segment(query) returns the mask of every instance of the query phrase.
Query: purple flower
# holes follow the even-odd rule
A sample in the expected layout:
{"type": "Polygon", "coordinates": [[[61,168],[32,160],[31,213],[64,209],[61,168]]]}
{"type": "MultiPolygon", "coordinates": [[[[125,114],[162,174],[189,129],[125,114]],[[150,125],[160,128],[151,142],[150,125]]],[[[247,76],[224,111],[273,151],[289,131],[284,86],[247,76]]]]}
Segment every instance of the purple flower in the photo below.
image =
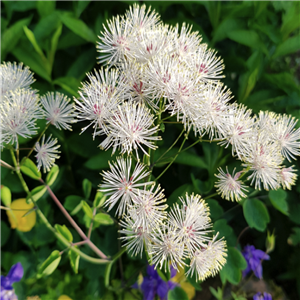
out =
{"type": "Polygon", "coordinates": [[[252,270],[257,278],[262,279],[262,261],[264,260],[268,260],[271,258],[266,253],[261,250],[257,249],[252,245],[247,245],[242,252],[243,255],[247,262],[247,267],[243,272],[243,277],[245,277],[252,270]]]}
{"type": "MultiPolygon", "coordinates": [[[[166,282],[162,279],[154,268],[154,266],[148,266],[147,269],[147,275],[149,276],[145,276],[141,285],[140,288],[144,296],[143,300],[154,300],[154,299],[157,294],[160,300],[165,300],[167,299],[168,291],[174,288],[177,284],[171,281],[166,282]]],[[[171,278],[175,276],[176,275],[176,271],[171,265],[171,278]]],[[[137,283],[133,285],[134,288],[138,288],[138,284],[137,283]]]]}
{"type": "Polygon", "coordinates": [[[259,292],[253,296],[253,300],[272,300],[272,298],[271,294],[264,292],[263,294],[260,292],[259,292]]]}
{"type": "Polygon", "coordinates": [[[23,276],[24,272],[23,268],[20,262],[18,262],[18,263],[12,266],[7,276],[5,276],[1,275],[1,290],[0,294],[1,298],[0,300],[16,300],[18,299],[16,295],[12,286],[13,283],[16,282],[20,281],[23,276]]]}

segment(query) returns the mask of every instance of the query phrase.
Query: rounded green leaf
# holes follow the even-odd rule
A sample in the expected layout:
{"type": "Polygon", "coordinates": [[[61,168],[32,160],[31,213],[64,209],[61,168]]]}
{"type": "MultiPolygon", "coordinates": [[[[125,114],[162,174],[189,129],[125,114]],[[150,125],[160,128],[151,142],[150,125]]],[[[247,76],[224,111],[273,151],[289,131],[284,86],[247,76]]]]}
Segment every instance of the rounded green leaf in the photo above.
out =
{"type": "Polygon", "coordinates": [[[58,166],[54,164],[50,171],[47,175],[46,180],[47,185],[51,186],[55,181],[59,173],[59,168],[58,166]]]}
{"type": "Polygon", "coordinates": [[[226,282],[226,280],[233,284],[238,284],[241,278],[241,270],[243,270],[247,267],[247,263],[240,251],[233,247],[228,247],[227,254],[227,261],[223,268],[221,269],[220,273],[222,281],[222,282],[226,282]]]}
{"type": "Polygon", "coordinates": [[[102,225],[112,225],[114,222],[112,218],[111,219],[110,215],[102,213],[99,213],[95,215],[94,220],[96,222],[97,222],[102,225]]]}
{"type": "Polygon", "coordinates": [[[91,192],[92,187],[92,183],[87,179],[84,179],[82,183],[83,190],[85,198],[85,199],[89,199],[91,192]]]}
{"type": "Polygon", "coordinates": [[[99,208],[102,207],[106,199],[106,196],[102,193],[98,191],[95,196],[94,200],[93,205],[95,208],[99,208]]]}
{"type": "Polygon", "coordinates": [[[270,220],[269,214],[268,211],[266,207],[260,200],[256,199],[246,199],[243,205],[243,210],[244,216],[249,226],[258,230],[259,231],[264,231],[266,228],[267,224],[270,220]]]}
{"type": "Polygon", "coordinates": [[[71,243],[73,241],[73,237],[72,234],[68,228],[64,225],[55,224],[57,225],[54,226],[57,231],[67,240],[71,243]]]}
{"type": "Polygon", "coordinates": [[[286,200],[287,196],[287,192],[281,189],[277,189],[279,190],[273,190],[269,191],[269,198],[272,204],[275,208],[281,212],[286,215],[288,215],[288,204],[286,200]]]}
{"type": "Polygon", "coordinates": [[[168,292],[168,300],[187,300],[189,299],[188,296],[185,291],[181,288],[177,286],[178,287],[176,287],[168,292]]]}
{"type": "Polygon", "coordinates": [[[55,270],[59,264],[61,257],[60,253],[58,250],[54,250],[51,254],[43,263],[39,269],[37,274],[37,278],[41,278],[42,276],[46,276],[52,274],[55,270]]]}
{"type": "Polygon", "coordinates": [[[82,207],[86,215],[91,219],[93,218],[93,212],[91,208],[87,203],[87,202],[83,200],[81,201],[82,207]]]}
{"type": "Polygon", "coordinates": [[[1,185],[1,200],[6,207],[10,207],[11,201],[11,192],[9,188],[3,185],[1,185]]]}
{"type": "Polygon", "coordinates": [[[80,256],[77,252],[73,251],[72,250],[71,248],[68,253],[68,254],[70,261],[71,266],[75,273],[76,274],[78,273],[78,269],[79,265],[80,256]]]}
{"type": "Polygon", "coordinates": [[[35,201],[39,200],[44,194],[47,190],[48,189],[44,186],[43,185],[39,186],[35,188],[31,191],[31,195],[29,196],[27,196],[26,200],[28,203],[32,202],[31,199],[33,199],[35,201]]]}
{"type": "Polygon", "coordinates": [[[22,159],[21,166],[20,168],[23,173],[28,176],[32,178],[33,179],[37,180],[41,179],[41,173],[37,168],[33,161],[26,157],[22,159]]]}

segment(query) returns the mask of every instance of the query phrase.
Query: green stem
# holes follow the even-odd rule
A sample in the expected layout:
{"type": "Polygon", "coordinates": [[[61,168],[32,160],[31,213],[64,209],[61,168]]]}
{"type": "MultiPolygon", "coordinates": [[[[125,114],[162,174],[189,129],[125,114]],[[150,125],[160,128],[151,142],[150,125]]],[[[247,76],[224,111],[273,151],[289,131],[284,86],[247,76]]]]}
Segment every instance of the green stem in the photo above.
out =
{"type": "Polygon", "coordinates": [[[164,170],[156,179],[157,180],[164,174],[173,163],[175,161],[179,154],[184,144],[188,137],[189,132],[187,133],[186,133],[185,137],[179,149],[179,151],[174,157],[172,160],[164,170]]]}
{"type": "Polygon", "coordinates": [[[203,198],[203,200],[209,199],[219,194],[217,193],[213,193],[215,194],[212,194],[203,198]]]}
{"type": "Polygon", "coordinates": [[[22,185],[24,190],[30,198],[34,204],[37,210],[37,212],[40,218],[49,230],[53,232],[56,237],[66,246],[72,248],[72,252],[73,251],[77,253],[84,259],[93,263],[102,264],[111,262],[106,259],[99,259],[89,256],[82,252],[74,246],[56,231],[51,225],[38,206],[36,202],[31,196],[31,194],[27,185],[20,171],[20,168],[17,163],[14,153],[12,149],[10,149],[11,154],[13,162],[14,163],[16,172],[22,185]]]}
{"type": "MultiPolygon", "coordinates": [[[[173,148],[180,138],[184,132],[185,130],[183,129],[179,136],[177,138],[171,146],[152,164],[154,165],[159,161],[173,148]]],[[[179,153],[180,152],[176,153],[179,154],[179,153]]]]}

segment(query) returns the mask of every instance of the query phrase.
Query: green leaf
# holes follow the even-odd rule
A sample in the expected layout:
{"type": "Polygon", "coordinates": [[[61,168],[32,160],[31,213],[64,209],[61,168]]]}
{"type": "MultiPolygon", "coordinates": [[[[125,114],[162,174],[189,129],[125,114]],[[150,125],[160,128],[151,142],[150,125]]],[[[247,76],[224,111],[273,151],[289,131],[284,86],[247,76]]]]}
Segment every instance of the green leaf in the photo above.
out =
{"type": "Polygon", "coordinates": [[[220,272],[221,279],[224,284],[227,280],[231,283],[235,285],[239,283],[241,279],[241,270],[242,270],[246,269],[247,265],[247,263],[240,251],[233,247],[228,247],[227,256],[227,261],[225,265],[223,267],[220,272]]]}
{"type": "Polygon", "coordinates": [[[13,50],[19,41],[20,38],[23,34],[23,26],[25,26],[29,25],[32,17],[28,17],[30,18],[23,19],[13,24],[12,26],[5,30],[1,37],[1,59],[5,61],[6,54],[13,50]]]}
{"type": "Polygon", "coordinates": [[[61,87],[66,91],[72,95],[78,98],[79,98],[78,90],[80,85],[80,81],[72,77],[62,77],[55,79],[53,82],[53,84],[59,85],[61,87]]]}
{"type": "Polygon", "coordinates": [[[55,224],[55,228],[58,232],[60,234],[67,240],[71,243],[73,241],[73,237],[71,232],[70,231],[66,226],[67,225],[63,225],[55,224]]]}
{"type": "Polygon", "coordinates": [[[211,216],[212,219],[214,220],[218,219],[223,215],[224,211],[222,207],[219,203],[219,202],[213,199],[208,199],[204,201],[208,204],[211,216]]]}
{"type": "Polygon", "coordinates": [[[60,253],[58,250],[54,250],[51,254],[43,263],[39,269],[38,268],[37,278],[41,278],[41,277],[49,275],[53,273],[59,264],[61,257],[60,253]]]}
{"type": "Polygon", "coordinates": [[[11,201],[11,192],[9,188],[3,185],[1,185],[1,200],[6,207],[10,207],[11,201]]]}
{"type": "Polygon", "coordinates": [[[81,204],[82,197],[80,196],[74,195],[70,195],[65,198],[64,206],[67,210],[71,211],[79,204],[81,204]]]}
{"type": "Polygon", "coordinates": [[[273,56],[273,58],[280,57],[278,56],[283,56],[289,54],[296,53],[300,48],[300,36],[299,34],[297,35],[292,37],[284,41],[282,44],[278,45],[278,46],[273,56]]]}
{"type": "Polygon", "coordinates": [[[33,179],[37,180],[41,179],[41,173],[37,168],[33,161],[32,161],[28,158],[24,157],[21,162],[21,166],[20,168],[23,173],[28,176],[32,178],[33,179]]]}
{"type": "Polygon", "coordinates": [[[226,219],[221,219],[214,222],[213,229],[215,232],[219,232],[219,237],[225,237],[226,239],[232,235],[233,234],[233,230],[232,227],[227,224],[228,223],[226,219]]]}
{"type": "Polygon", "coordinates": [[[51,186],[55,181],[59,173],[59,169],[58,165],[54,164],[50,171],[47,175],[46,180],[47,185],[51,186]]]}
{"type": "Polygon", "coordinates": [[[43,18],[47,16],[52,13],[55,9],[56,3],[56,1],[37,1],[36,6],[37,4],[37,10],[40,16],[43,18]]]}
{"type": "Polygon", "coordinates": [[[288,10],[283,16],[283,20],[282,25],[280,30],[282,34],[284,40],[288,37],[290,33],[291,33],[295,30],[300,27],[300,20],[299,16],[300,12],[300,3],[297,1],[295,1],[288,10]]]}
{"type": "Polygon", "coordinates": [[[287,192],[281,189],[277,189],[279,190],[270,190],[269,193],[269,198],[272,204],[275,208],[281,212],[286,215],[288,215],[288,204],[286,200],[287,198],[287,192]]]}
{"type": "Polygon", "coordinates": [[[266,80],[270,83],[280,89],[284,91],[289,95],[291,95],[292,91],[297,93],[297,97],[299,97],[300,89],[298,85],[296,83],[294,78],[292,74],[288,72],[280,72],[282,73],[272,74],[267,74],[265,73],[262,78],[266,80]]]}
{"type": "Polygon", "coordinates": [[[73,251],[72,250],[71,248],[68,253],[68,258],[69,256],[71,266],[73,270],[76,273],[74,274],[78,274],[78,270],[79,264],[80,256],[77,252],[73,251]]]}
{"type": "Polygon", "coordinates": [[[7,225],[6,222],[5,222],[1,220],[1,247],[3,247],[5,245],[9,238],[11,230],[7,225]]]}
{"type": "Polygon", "coordinates": [[[219,286],[217,290],[210,286],[209,285],[209,289],[213,296],[218,300],[222,300],[223,298],[223,292],[221,288],[219,286]]]}
{"type": "Polygon", "coordinates": [[[103,213],[99,213],[95,215],[94,220],[96,222],[102,225],[112,225],[114,222],[112,218],[111,219],[110,215],[103,213]]]}
{"type": "Polygon", "coordinates": [[[29,203],[33,202],[30,200],[33,198],[34,201],[38,201],[45,193],[47,190],[47,188],[43,185],[35,187],[30,193],[30,196],[27,196],[26,201],[29,203]]]}
{"type": "Polygon", "coordinates": [[[266,55],[268,55],[268,51],[265,45],[261,41],[259,36],[256,31],[252,30],[247,30],[239,29],[227,33],[227,36],[232,40],[239,43],[249,47],[262,50],[266,55]]]}
{"type": "Polygon", "coordinates": [[[67,27],[76,34],[86,40],[93,43],[96,43],[96,36],[92,30],[81,20],[75,18],[75,17],[68,13],[66,13],[61,15],[61,19],[65,26],[67,27]]]}
{"type": "Polygon", "coordinates": [[[89,199],[91,192],[92,188],[92,184],[88,179],[84,179],[82,183],[83,190],[85,198],[85,199],[89,199]]]}
{"type": "Polygon", "coordinates": [[[93,218],[93,212],[91,208],[87,203],[87,202],[83,200],[81,201],[82,207],[86,215],[91,219],[93,218]]]}
{"type": "Polygon", "coordinates": [[[106,198],[106,197],[102,192],[98,191],[95,196],[93,204],[93,207],[98,208],[102,207],[105,202],[106,198]]]}
{"type": "Polygon", "coordinates": [[[20,61],[22,61],[25,65],[29,66],[32,70],[33,71],[46,80],[50,82],[51,82],[51,78],[49,73],[47,71],[44,64],[44,61],[31,50],[29,46],[29,41],[28,43],[24,43],[20,44],[12,50],[12,54],[20,61]]]}
{"type": "Polygon", "coordinates": [[[109,160],[114,159],[116,155],[112,156],[112,151],[110,150],[104,152],[102,151],[96,155],[92,156],[89,160],[88,158],[87,162],[83,165],[87,168],[93,170],[100,170],[105,169],[109,167],[109,163],[108,165],[109,160]]]}
{"type": "Polygon", "coordinates": [[[249,226],[258,230],[263,232],[266,228],[268,222],[269,224],[270,219],[268,211],[266,207],[260,200],[256,199],[246,199],[243,204],[243,210],[244,216],[249,226]]]}
{"type": "Polygon", "coordinates": [[[54,33],[51,40],[51,45],[49,53],[49,63],[52,70],[53,62],[54,64],[54,59],[58,43],[59,38],[62,32],[62,24],[60,24],[57,29],[54,33]]]}
{"type": "Polygon", "coordinates": [[[23,28],[26,35],[29,41],[30,41],[34,48],[36,52],[37,52],[44,63],[47,71],[50,75],[51,71],[50,68],[49,63],[42,50],[38,44],[32,31],[26,26],[23,27],[23,28]]]}
{"type": "Polygon", "coordinates": [[[88,1],[87,0],[83,1],[75,1],[73,2],[75,14],[77,18],[79,18],[81,14],[89,4],[92,1],[88,1]]]}
{"type": "Polygon", "coordinates": [[[181,287],[177,286],[176,287],[168,292],[168,300],[189,300],[188,295],[186,293],[181,287]]]}
{"type": "Polygon", "coordinates": [[[81,81],[85,78],[87,72],[88,72],[92,69],[95,64],[95,57],[97,56],[96,51],[95,47],[88,49],[80,54],[77,59],[75,59],[73,63],[69,69],[66,75],[68,77],[73,77],[81,81]]]}
{"type": "Polygon", "coordinates": [[[161,123],[160,126],[160,130],[163,132],[165,132],[165,127],[164,123],[161,123]]]}

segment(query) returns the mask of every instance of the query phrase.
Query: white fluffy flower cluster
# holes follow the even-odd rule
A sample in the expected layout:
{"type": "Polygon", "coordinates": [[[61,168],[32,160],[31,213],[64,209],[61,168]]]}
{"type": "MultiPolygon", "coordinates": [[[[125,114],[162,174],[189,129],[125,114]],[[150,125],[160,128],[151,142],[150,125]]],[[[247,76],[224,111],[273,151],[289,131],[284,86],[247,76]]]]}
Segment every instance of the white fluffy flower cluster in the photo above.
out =
{"type": "Polygon", "coordinates": [[[175,116],[184,126],[187,131],[192,129],[197,136],[209,135],[210,140],[218,141],[225,147],[232,146],[232,155],[237,157],[246,168],[234,175],[222,171],[216,176],[220,179],[215,185],[225,199],[240,200],[247,188],[237,179],[246,172],[250,172],[247,179],[258,189],[266,189],[289,188],[295,183],[296,175],[292,165],[286,168],[283,164],[285,158],[289,161],[300,153],[300,129],[295,129],[296,121],[293,117],[267,112],[261,112],[257,115],[253,115],[251,110],[241,104],[232,103],[231,91],[219,81],[223,77],[222,72],[224,68],[223,62],[214,50],[209,49],[206,44],[201,43],[201,36],[189,26],[183,23],[180,29],[178,25],[174,27],[162,23],[157,13],[144,5],[140,6],[134,4],[125,14],[108,20],[97,46],[100,53],[99,61],[108,65],[107,69],[88,75],[90,81],[82,85],[81,100],[76,100],[81,120],[91,120],[90,124],[94,126],[94,136],[103,134],[107,136],[100,146],[105,149],[112,147],[114,153],[118,149],[123,153],[129,154],[135,149],[137,157],[139,148],[147,155],[144,146],[155,149],[155,143],[159,138],[157,134],[158,126],[154,126],[155,114],[160,117],[162,112],[166,111],[175,116]]]}
{"type": "Polygon", "coordinates": [[[166,211],[167,207],[165,197],[159,185],[155,187],[155,183],[146,181],[149,174],[142,163],[137,163],[133,169],[131,159],[118,158],[116,163],[110,165],[110,171],[103,171],[103,182],[100,186],[100,191],[109,196],[106,203],[110,210],[118,203],[116,213],[124,218],[119,222],[122,228],[120,232],[124,234],[121,238],[129,251],[135,255],[142,255],[144,247],[150,258],[150,263],[163,268],[171,264],[176,269],[185,265],[190,261],[187,274],[192,276],[195,271],[197,279],[202,280],[217,273],[226,262],[226,242],[222,239],[216,240],[216,236],[211,236],[211,222],[209,216],[209,208],[199,195],[188,195],[184,198],[180,198],[181,205],[175,204],[168,214],[166,211]]]}
{"type": "MultiPolygon", "coordinates": [[[[29,138],[38,134],[37,119],[46,119],[46,121],[59,129],[66,129],[71,130],[70,124],[75,122],[74,106],[69,104],[70,100],[62,94],[58,93],[48,93],[40,98],[37,90],[32,89],[31,85],[34,81],[33,74],[28,67],[23,68],[23,64],[4,63],[0,65],[1,95],[0,109],[1,119],[0,125],[1,137],[1,149],[6,144],[10,144],[15,145],[18,149],[18,137],[29,138]]],[[[58,145],[56,147],[57,140],[50,137],[45,141],[45,134],[40,145],[38,141],[35,147],[38,170],[43,166],[44,172],[49,171],[58,156],[59,151],[57,151],[58,145]]]]}

